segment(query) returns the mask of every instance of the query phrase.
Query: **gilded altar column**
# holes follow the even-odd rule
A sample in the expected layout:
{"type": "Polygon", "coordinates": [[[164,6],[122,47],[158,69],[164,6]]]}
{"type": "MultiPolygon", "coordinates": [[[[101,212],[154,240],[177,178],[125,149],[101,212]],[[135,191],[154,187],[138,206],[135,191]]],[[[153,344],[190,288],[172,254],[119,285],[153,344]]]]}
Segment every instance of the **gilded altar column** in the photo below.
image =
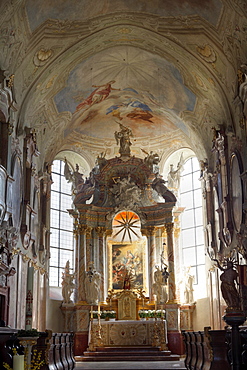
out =
{"type": "Polygon", "coordinates": [[[168,295],[169,299],[168,303],[176,303],[176,288],[175,279],[174,264],[174,260],[173,239],[173,223],[170,222],[165,224],[165,227],[167,235],[167,246],[168,264],[169,278],[168,295]]]}
{"type": "Polygon", "coordinates": [[[96,231],[98,235],[98,263],[97,265],[98,271],[101,275],[100,295],[100,300],[102,300],[102,301],[106,298],[105,291],[105,284],[106,278],[105,280],[106,268],[106,246],[105,233],[106,229],[103,227],[98,227],[97,226],[96,231]]]}
{"type": "Polygon", "coordinates": [[[143,230],[143,234],[147,236],[148,252],[148,263],[149,275],[148,273],[149,279],[149,297],[150,303],[154,298],[152,290],[153,285],[154,281],[155,260],[156,256],[155,239],[156,230],[155,227],[150,226],[143,230]]]}

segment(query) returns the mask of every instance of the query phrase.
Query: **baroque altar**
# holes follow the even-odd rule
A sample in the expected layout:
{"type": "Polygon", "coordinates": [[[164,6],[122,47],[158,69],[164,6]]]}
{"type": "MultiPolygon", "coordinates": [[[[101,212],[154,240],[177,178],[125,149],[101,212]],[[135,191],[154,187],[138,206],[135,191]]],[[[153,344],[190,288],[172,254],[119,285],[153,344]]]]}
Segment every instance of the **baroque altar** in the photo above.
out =
{"type": "MultiPolygon", "coordinates": [[[[132,131],[120,123],[120,131],[115,133],[116,140],[120,145],[119,156],[107,159],[104,153],[97,157],[96,164],[86,181],[80,178],[80,183],[74,186],[74,207],[68,211],[74,219],[74,231],[77,253],[76,257],[74,307],[63,304],[62,311],[65,316],[66,329],[75,331],[75,354],[77,354],[77,342],[81,353],[88,342],[91,306],[106,305],[110,306],[117,311],[117,319],[122,320],[137,321],[141,328],[145,327],[145,333],[150,333],[151,324],[144,324],[138,321],[138,311],[146,305],[153,309],[158,296],[161,304],[166,303],[166,315],[168,331],[179,333],[179,310],[176,294],[173,241],[173,209],[176,203],[176,197],[165,185],[165,181],[159,173],[159,166],[160,156],[156,153],[143,151],[146,156],[142,159],[130,154],[132,131]],[[169,273],[161,291],[157,285],[158,280],[155,274],[155,269],[160,260],[161,254],[169,273]],[[126,286],[128,274],[132,276],[131,286],[126,286]],[[97,272],[97,279],[90,275],[92,271],[97,272]],[[109,297],[107,291],[113,291],[115,296],[109,297]],[[142,297],[138,296],[138,291],[144,292],[142,297]],[[128,292],[121,293],[123,289],[128,292]],[[94,293],[92,298],[92,288],[94,293]]],[[[121,325],[119,321],[115,325],[121,325]]]]}

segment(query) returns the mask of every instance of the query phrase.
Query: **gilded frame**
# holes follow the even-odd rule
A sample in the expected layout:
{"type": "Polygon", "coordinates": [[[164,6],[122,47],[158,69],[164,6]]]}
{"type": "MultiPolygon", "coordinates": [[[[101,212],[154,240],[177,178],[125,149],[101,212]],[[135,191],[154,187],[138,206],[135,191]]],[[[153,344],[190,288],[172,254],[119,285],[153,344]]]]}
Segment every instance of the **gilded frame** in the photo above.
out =
{"type": "Polygon", "coordinates": [[[131,243],[116,242],[112,240],[108,241],[108,289],[117,292],[123,289],[124,285],[124,276],[127,268],[135,272],[135,277],[132,283],[131,290],[136,290],[140,288],[147,292],[147,278],[146,280],[147,272],[146,245],[146,241],[142,239],[131,243]],[[118,272],[119,274],[119,279],[113,279],[114,276],[116,276],[116,265],[120,263],[118,272]],[[123,265],[125,269],[120,270],[123,265]],[[117,280],[120,283],[116,283],[117,280]],[[121,253],[117,252],[120,251],[121,253]]]}

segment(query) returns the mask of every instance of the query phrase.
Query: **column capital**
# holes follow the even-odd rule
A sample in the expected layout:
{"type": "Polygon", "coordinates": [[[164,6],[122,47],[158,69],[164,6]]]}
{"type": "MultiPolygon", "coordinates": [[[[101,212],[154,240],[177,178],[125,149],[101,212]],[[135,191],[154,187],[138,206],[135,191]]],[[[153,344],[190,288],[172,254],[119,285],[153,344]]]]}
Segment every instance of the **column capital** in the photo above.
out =
{"type": "Polygon", "coordinates": [[[91,236],[92,230],[94,228],[87,226],[86,229],[86,236],[89,237],[91,236]]]}
{"type": "Polygon", "coordinates": [[[172,232],[174,227],[174,223],[170,222],[169,222],[165,224],[166,231],[167,233],[171,233],[172,232]]]}
{"type": "Polygon", "coordinates": [[[88,226],[79,224],[78,226],[78,230],[79,234],[82,234],[80,235],[85,234],[86,234],[87,228],[87,227],[88,226]]]}
{"type": "Polygon", "coordinates": [[[103,237],[106,232],[106,228],[104,227],[96,227],[95,230],[99,237],[103,237]]]}
{"type": "Polygon", "coordinates": [[[156,233],[156,227],[154,226],[147,226],[146,228],[142,229],[141,230],[142,234],[144,234],[146,236],[154,236],[156,233]]]}

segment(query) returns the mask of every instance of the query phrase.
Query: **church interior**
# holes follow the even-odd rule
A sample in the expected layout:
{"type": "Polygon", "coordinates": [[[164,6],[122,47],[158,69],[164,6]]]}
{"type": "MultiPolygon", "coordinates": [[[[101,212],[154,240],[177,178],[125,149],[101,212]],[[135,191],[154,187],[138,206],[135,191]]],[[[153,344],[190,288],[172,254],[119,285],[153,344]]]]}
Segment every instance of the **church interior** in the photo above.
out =
{"type": "Polygon", "coordinates": [[[158,348],[157,359],[185,359],[186,369],[201,369],[198,364],[202,359],[197,348],[197,368],[190,345],[200,342],[200,349],[209,337],[212,348],[214,335],[221,335],[220,344],[225,350],[223,366],[213,367],[217,357],[211,354],[208,369],[243,369],[247,362],[247,330],[244,326],[247,310],[247,61],[247,4],[245,0],[135,0],[69,0],[2,0],[0,4],[0,326],[0,366],[7,364],[17,370],[12,361],[32,361],[25,353],[46,335],[44,354],[63,340],[74,354],[66,357],[67,367],[44,355],[41,369],[72,369],[77,361],[95,361],[94,355],[100,347],[127,351],[137,346],[147,354],[147,361],[155,360],[149,348],[158,348]],[[7,351],[5,342],[19,335],[21,346],[7,351]],[[39,333],[30,348],[26,339],[33,330],[39,333]],[[17,348],[24,348],[25,356],[17,348]]]}

